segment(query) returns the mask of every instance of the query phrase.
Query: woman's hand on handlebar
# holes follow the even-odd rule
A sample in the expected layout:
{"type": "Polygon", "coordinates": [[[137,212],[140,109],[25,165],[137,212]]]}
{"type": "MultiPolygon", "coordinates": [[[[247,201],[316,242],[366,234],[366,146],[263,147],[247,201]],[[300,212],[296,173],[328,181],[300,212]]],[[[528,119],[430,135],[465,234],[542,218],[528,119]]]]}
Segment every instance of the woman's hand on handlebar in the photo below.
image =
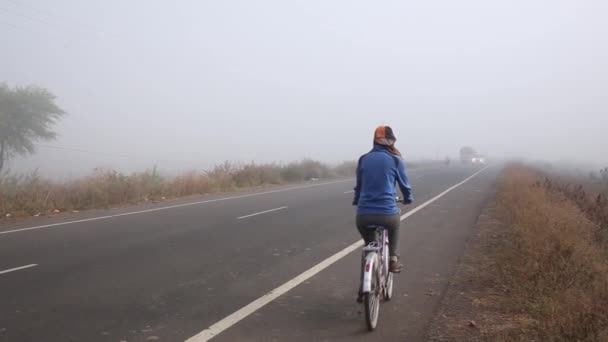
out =
{"type": "Polygon", "coordinates": [[[412,203],[412,201],[408,199],[405,199],[399,196],[397,196],[396,199],[397,202],[400,203],[405,204],[403,205],[408,205],[412,203]]]}

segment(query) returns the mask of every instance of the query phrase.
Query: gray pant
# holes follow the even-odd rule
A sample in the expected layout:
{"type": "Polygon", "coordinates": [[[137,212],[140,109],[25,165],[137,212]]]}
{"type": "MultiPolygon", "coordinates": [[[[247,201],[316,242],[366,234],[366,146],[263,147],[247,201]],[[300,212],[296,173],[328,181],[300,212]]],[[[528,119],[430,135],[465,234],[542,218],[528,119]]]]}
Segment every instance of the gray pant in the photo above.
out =
{"type": "Polygon", "coordinates": [[[396,214],[397,215],[359,215],[356,219],[357,228],[365,242],[367,244],[375,240],[375,230],[366,228],[369,226],[383,226],[388,230],[389,240],[389,256],[399,256],[398,248],[399,242],[399,237],[400,215],[396,214]]]}

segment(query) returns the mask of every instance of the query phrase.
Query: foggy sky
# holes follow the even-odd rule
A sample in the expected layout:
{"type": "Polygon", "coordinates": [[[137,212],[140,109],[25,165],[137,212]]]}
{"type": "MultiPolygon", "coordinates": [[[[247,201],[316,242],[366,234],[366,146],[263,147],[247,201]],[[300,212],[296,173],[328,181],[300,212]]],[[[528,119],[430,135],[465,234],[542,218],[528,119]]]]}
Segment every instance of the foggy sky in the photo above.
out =
{"type": "Polygon", "coordinates": [[[37,156],[10,163],[15,170],[36,167],[49,174],[74,175],[101,166],[132,170],[158,165],[163,169],[179,170],[205,167],[224,160],[288,161],[309,157],[329,162],[354,159],[369,149],[374,126],[387,123],[395,129],[399,147],[409,159],[455,156],[462,145],[470,145],[492,157],[524,157],[602,163],[608,162],[608,26],[606,1],[517,0],[513,1],[464,0],[458,1],[281,1],[66,1],[0,0],[0,80],[12,85],[38,84],[57,94],[59,104],[69,113],[57,127],[60,137],[47,145],[80,149],[88,153],[40,147],[37,156]]]}

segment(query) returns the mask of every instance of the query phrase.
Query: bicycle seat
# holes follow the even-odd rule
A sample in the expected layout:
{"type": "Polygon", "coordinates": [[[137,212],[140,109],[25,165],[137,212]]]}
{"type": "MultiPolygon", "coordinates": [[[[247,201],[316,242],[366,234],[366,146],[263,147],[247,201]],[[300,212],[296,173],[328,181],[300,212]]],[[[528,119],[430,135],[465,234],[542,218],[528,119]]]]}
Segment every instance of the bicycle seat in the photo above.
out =
{"type": "Polygon", "coordinates": [[[386,229],[382,226],[378,225],[369,225],[364,227],[366,228],[364,229],[371,229],[369,230],[373,229],[375,230],[380,229],[386,229]]]}

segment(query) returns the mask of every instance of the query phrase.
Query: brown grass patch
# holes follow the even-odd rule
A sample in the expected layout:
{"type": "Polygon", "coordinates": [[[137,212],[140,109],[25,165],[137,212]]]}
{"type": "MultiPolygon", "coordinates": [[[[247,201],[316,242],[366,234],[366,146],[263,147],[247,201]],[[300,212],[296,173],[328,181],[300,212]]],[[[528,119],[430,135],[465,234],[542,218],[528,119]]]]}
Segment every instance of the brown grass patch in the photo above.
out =
{"type": "Polygon", "coordinates": [[[331,167],[314,160],[304,160],[287,164],[235,164],[226,162],[208,171],[186,173],[176,177],[165,177],[155,169],[137,173],[126,174],[112,170],[96,169],[93,174],[87,177],[67,182],[55,182],[42,178],[36,172],[26,175],[14,175],[8,174],[0,175],[0,221],[7,217],[11,218],[49,213],[56,210],[63,211],[81,210],[149,202],[184,196],[225,192],[266,185],[291,183],[336,177],[349,177],[354,175],[356,166],[355,162],[347,162],[331,167]]]}
{"type": "Polygon", "coordinates": [[[608,337],[608,257],[605,247],[593,235],[598,229],[598,223],[593,222],[569,196],[555,190],[549,183],[539,183],[538,175],[522,167],[511,167],[505,171],[498,190],[498,202],[502,209],[503,218],[510,228],[510,234],[497,251],[498,269],[502,281],[506,286],[515,311],[520,310],[528,314],[538,322],[535,332],[540,338],[556,341],[606,341],[608,337]]]}
{"type": "Polygon", "coordinates": [[[604,239],[597,238],[602,222],[593,221],[596,217],[588,213],[601,210],[582,200],[580,189],[573,195],[539,172],[520,166],[512,166],[507,168],[499,180],[496,197],[486,218],[480,218],[479,231],[458,270],[439,315],[447,316],[435,320],[431,339],[445,341],[608,341],[608,249],[604,239]],[[475,327],[467,326],[463,320],[475,320],[475,327]]]}

